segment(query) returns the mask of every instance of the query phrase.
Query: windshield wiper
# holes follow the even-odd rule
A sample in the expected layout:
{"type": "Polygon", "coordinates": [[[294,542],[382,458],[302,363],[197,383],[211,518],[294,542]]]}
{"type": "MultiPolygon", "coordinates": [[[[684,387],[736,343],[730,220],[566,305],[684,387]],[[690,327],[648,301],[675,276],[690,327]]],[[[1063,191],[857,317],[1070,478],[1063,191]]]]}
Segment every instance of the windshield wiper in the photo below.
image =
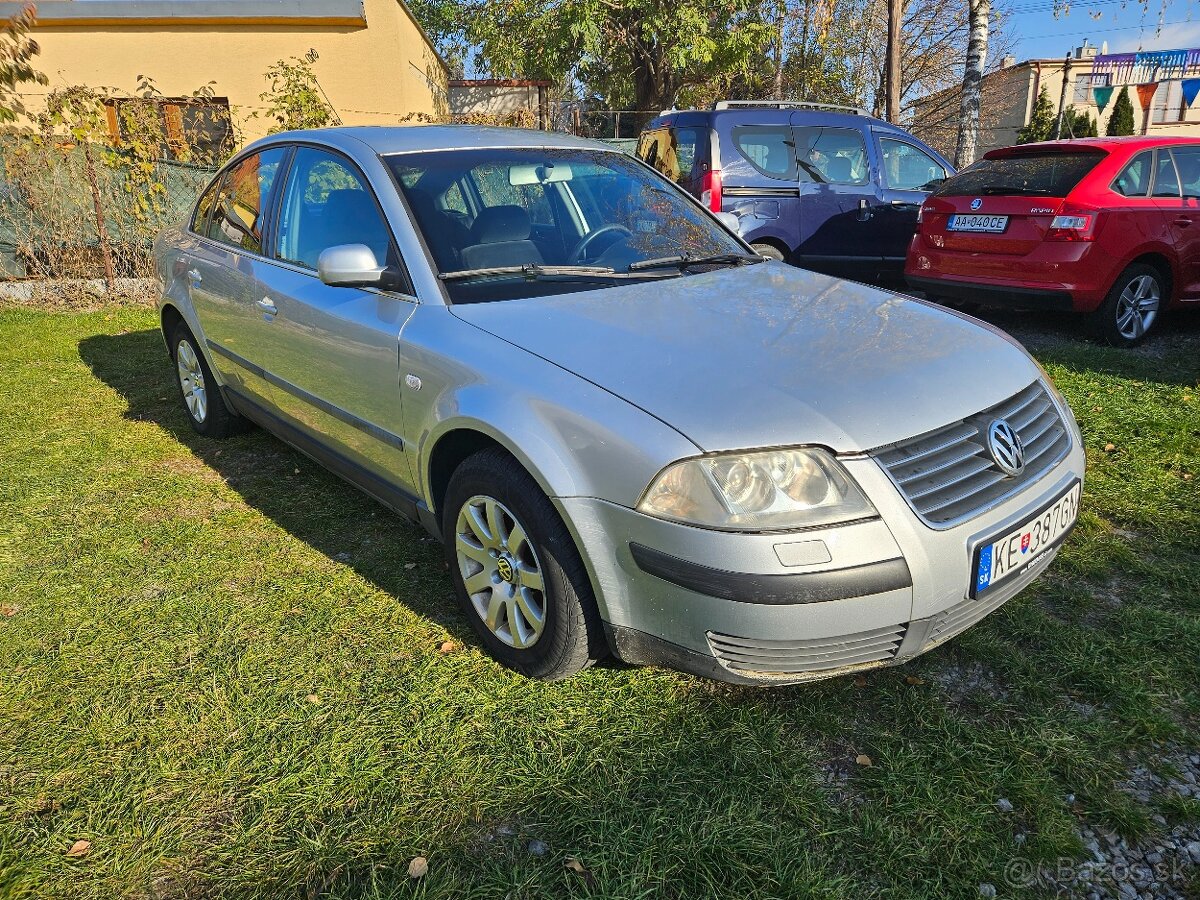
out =
{"type": "Polygon", "coordinates": [[[551,276],[569,276],[585,277],[604,276],[611,277],[620,275],[612,267],[527,264],[510,266],[478,268],[441,273],[438,277],[443,281],[462,280],[471,278],[518,274],[530,280],[551,276]]]}
{"type": "Polygon", "coordinates": [[[761,257],[740,253],[724,253],[705,256],[693,256],[689,254],[685,254],[639,261],[630,264],[628,268],[630,272],[673,266],[682,269],[686,269],[692,266],[711,264],[718,265],[722,264],[737,265],[753,264],[764,261],[761,257]]]}

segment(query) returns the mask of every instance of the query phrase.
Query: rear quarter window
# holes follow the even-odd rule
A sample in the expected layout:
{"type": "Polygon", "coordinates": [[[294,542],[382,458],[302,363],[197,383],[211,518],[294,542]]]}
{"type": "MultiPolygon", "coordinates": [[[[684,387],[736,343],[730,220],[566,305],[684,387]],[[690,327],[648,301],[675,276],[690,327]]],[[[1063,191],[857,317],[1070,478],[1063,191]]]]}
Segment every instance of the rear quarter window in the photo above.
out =
{"type": "Polygon", "coordinates": [[[1070,153],[1055,152],[1051,153],[1031,153],[991,159],[982,159],[948,180],[933,192],[934,196],[990,195],[1016,195],[1064,197],[1104,158],[1105,154],[1090,152],[1070,153]]]}
{"type": "Polygon", "coordinates": [[[1112,189],[1125,197],[1144,197],[1148,194],[1153,164],[1153,152],[1145,151],[1134,157],[1125,167],[1113,182],[1112,189]]]}

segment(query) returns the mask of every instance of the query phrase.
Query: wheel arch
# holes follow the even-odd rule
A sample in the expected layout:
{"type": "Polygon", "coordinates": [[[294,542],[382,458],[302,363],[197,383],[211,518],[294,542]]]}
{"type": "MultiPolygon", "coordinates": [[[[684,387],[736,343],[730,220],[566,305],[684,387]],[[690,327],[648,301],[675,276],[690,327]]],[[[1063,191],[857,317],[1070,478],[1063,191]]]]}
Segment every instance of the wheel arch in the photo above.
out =
{"type": "MultiPolygon", "coordinates": [[[[1175,301],[1175,287],[1179,282],[1173,261],[1166,253],[1159,250],[1152,250],[1143,252],[1129,260],[1121,270],[1121,274],[1131,266],[1137,264],[1147,265],[1157,270],[1165,280],[1165,291],[1170,305],[1175,301]]],[[[1117,277],[1121,277],[1119,272],[1117,277]]]]}
{"type": "Polygon", "coordinates": [[[174,304],[168,302],[163,304],[160,314],[160,329],[169,354],[174,357],[174,350],[170,344],[171,335],[180,323],[186,323],[184,316],[174,304]]]}

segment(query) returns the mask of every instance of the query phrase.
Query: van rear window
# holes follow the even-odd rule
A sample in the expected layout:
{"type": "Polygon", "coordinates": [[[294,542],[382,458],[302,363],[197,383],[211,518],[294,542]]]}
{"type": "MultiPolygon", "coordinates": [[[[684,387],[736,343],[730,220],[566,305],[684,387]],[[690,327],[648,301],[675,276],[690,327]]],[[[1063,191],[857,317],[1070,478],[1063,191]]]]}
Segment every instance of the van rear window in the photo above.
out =
{"type": "Polygon", "coordinates": [[[993,159],[983,158],[951,178],[932,193],[936,196],[991,195],[1018,195],[1064,197],[1105,157],[1103,153],[1086,152],[1074,153],[1053,152],[1023,154],[993,159]]]}

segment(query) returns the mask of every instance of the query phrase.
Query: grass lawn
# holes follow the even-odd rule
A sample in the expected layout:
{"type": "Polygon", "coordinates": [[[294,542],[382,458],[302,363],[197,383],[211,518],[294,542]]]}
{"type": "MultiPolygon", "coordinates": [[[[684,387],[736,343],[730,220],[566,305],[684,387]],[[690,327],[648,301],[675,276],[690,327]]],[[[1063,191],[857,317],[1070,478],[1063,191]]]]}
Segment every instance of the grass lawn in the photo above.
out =
{"type": "MultiPolygon", "coordinates": [[[[790,689],[744,690],[657,670],[601,668],[557,685],[524,681],[485,658],[456,611],[437,545],[261,431],[218,444],[194,435],[181,412],[152,309],[124,307],[83,312],[0,311],[0,896],[7,898],[409,897],[934,898],[1027,894],[1011,866],[1084,860],[1083,829],[1144,847],[1200,825],[1200,798],[1165,788],[1139,795],[1130,772],[1172,779],[1200,742],[1200,317],[1168,324],[1164,334],[1134,353],[1103,349],[1076,339],[1073,319],[997,319],[1027,341],[1078,411],[1090,464],[1081,523],[1046,577],[952,644],[901,668],[790,689]],[[428,857],[428,875],[410,881],[406,867],[415,855],[428,857]],[[78,840],[91,842],[86,856],[66,855],[78,840]]],[[[1169,884],[1184,896],[1200,896],[1200,867],[1179,864],[1169,884]]],[[[1030,895],[1054,892],[1044,879],[1030,895]]]]}

